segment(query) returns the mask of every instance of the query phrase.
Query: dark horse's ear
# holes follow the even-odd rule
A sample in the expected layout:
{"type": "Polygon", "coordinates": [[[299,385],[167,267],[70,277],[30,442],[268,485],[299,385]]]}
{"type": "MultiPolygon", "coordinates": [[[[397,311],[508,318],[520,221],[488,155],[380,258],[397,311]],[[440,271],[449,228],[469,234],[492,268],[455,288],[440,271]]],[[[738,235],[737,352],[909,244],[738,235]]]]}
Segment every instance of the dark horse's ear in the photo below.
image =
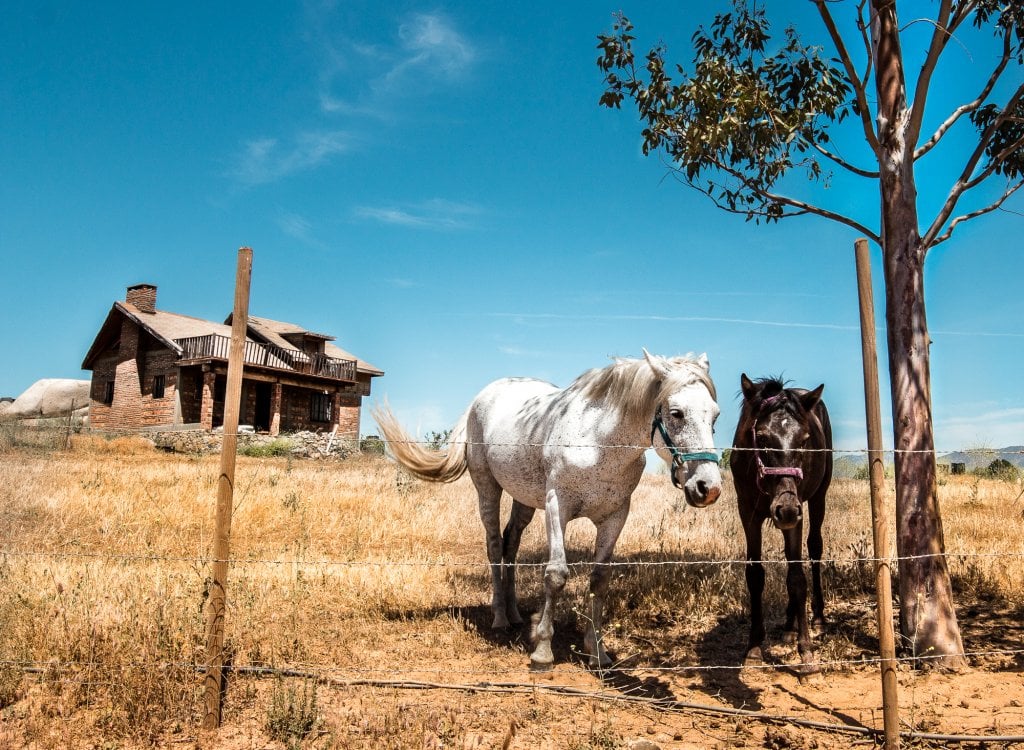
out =
{"type": "Polygon", "coordinates": [[[824,384],[821,384],[815,389],[804,394],[799,397],[802,405],[807,412],[811,412],[820,401],[824,388],[824,384]]]}
{"type": "Polygon", "coordinates": [[[757,396],[757,389],[754,383],[749,379],[745,373],[741,373],[741,388],[745,400],[750,402],[754,401],[757,396]]]}

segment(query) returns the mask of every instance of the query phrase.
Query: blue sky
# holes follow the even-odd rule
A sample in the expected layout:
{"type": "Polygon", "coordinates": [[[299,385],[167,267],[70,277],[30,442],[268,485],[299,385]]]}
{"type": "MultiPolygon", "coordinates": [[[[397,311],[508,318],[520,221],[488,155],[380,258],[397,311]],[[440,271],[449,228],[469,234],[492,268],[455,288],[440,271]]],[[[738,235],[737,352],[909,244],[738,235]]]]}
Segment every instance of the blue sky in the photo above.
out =
{"type": "MultiPolygon", "coordinates": [[[[706,3],[613,3],[384,2],[377,2],[134,5],[14,2],[0,27],[0,296],[1,395],[15,396],[40,377],[86,377],[79,364],[111,305],[134,282],[159,285],[159,308],[220,321],[230,310],[237,248],[255,250],[250,312],[336,335],[338,344],[387,371],[374,385],[373,402],[386,397],[403,422],[420,433],[448,428],[482,386],[501,376],[530,374],[562,385],[613,356],[708,352],[723,411],[716,440],[726,448],[736,422],[740,374],[778,375],[810,388],[824,381],[838,446],[853,450],[866,444],[852,229],[810,217],[759,227],[720,211],[672,178],[659,158],[642,156],[636,115],[601,109],[596,34],[611,30],[612,12],[622,7],[636,25],[640,49],[664,39],[671,60],[689,64],[689,34],[714,13],[706,3]]],[[[1002,211],[965,225],[929,256],[926,275],[937,448],[944,450],[1024,444],[1022,252],[1024,201],[1015,196],[1002,211]]],[[[987,37],[965,32],[942,70],[925,129],[933,128],[955,104],[973,97],[992,66],[994,49],[987,37]]],[[[828,190],[793,181],[791,192],[820,199],[877,227],[875,185],[837,177],[828,190]]],[[[965,155],[955,133],[920,175],[922,215],[933,211],[965,155]]],[[[811,5],[785,3],[788,18],[814,40],[823,32],[811,5]]],[[[883,324],[880,252],[872,247],[878,323],[883,324]]],[[[910,56],[924,47],[925,24],[912,25],[904,46],[910,56]]],[[[855,131],[840,143],[846,157],[867,163],[855,131]]],[[[932,3],[901,4],[903,20],[931,14],[932,3]]],[[[853,4],[833,5],[839,25],[849,32],[853,4]]],[[[882,382],[884,417],[888,417],[887,380],[882,382]]]]}

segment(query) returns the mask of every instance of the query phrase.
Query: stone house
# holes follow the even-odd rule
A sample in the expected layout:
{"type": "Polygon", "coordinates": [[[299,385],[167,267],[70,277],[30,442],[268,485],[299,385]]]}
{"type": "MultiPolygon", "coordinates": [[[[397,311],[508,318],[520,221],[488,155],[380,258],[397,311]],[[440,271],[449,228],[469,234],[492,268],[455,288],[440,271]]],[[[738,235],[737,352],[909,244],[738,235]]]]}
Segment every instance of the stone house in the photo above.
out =
{"type": "MultiPolygon", "coordinates": [[[[156,309],[157,287],[146,283],[128,287],[125,301],[115,301],[83,361],[82,368],[91,371],[89,426],[99,430],[215,429],[223,424],[227,368],[231,334],[231,315],[223,324],[156,309]]],[[[293,324],[250,316],[247,327],[239,424],[252,426],[257,432],[334,431],[339,439],[358,439],[361,399],[370,394],[371,380],[384,372],[335,345],[333,336],[313,332],[293,324]]]]}

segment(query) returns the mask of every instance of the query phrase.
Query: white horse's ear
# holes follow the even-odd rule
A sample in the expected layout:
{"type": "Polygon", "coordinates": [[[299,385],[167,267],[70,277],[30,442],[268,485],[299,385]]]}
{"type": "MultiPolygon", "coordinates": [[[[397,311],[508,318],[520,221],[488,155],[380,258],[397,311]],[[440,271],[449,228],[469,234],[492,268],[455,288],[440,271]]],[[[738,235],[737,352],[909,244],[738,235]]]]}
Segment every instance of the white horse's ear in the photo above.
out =
{"type": "Polygon", "coordinates": [[[656,355],[652,355],[644,348],[642,348],[645,359],[657,377],[663,379],[667,377],[668,373],[668,369],[662,359],[656,355]]]}
{"type": "Polygon", "coordinates": [[[709,359],[706,353],[701,353],[697,359],[697,364],[701,366],[706,372],[710,371],[709,359]]]}

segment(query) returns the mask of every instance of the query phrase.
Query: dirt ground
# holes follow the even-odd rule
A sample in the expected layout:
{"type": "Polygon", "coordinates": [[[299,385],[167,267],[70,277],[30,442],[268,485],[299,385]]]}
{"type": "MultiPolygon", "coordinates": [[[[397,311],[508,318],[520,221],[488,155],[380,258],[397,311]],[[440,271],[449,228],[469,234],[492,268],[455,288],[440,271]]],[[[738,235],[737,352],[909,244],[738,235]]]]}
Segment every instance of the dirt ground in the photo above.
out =
{"type": "MultiPolygon", "coordinates": [[[[546,750],[687,750],[701,748],[831,749],[881,746],[880,737],[864,730],[883,728],[879,671],[874,663],[857,664],[853,652],[831,653],[827,634],[818,641],[822,673],[803,679],[795,672],[796,650],[778,643],[779,629],[770,630],[764,669],[712,666],[737,662],[746,622],[726,616],[694,649],[689,669],[655,668],[667,645],[683,637],[670,631],[612,638],[613,653],[628,654],[616,668],[600,674],[588,669],[573,645],[579,636],[566,624],[555,641],[556,665],[546,674],[527,670],[527,648],[522,632],[492,633],[486,625],[487,609],[474,607],[425,624],[397,621],[363,640],[353,632],[367,668],[335,672],[310,670],[306,681],[301,666],[286,680],[238,674],[229,683],[222,727],[214,732],[199,732],[195,726],[177,726],[150,741],[154,746],[214,750],[246,750],[288,748],[382,748],[546,750]],[[476,644],[444,659],[445,631],[454,620],[476,644]],[[302,690],[315,692],[315,708],[301,707],[302,690]],[[270,731],[268,716],[276,704],[279,731],[270,731]],[[414,657],[429,654],[431,662],[414,657]]],[[[1024,747],[1024,611],[992,608],[964,613],[963,633],[975,650],[988,652],[962,673],[916,672],[903,667],[898,674],[901,729],[919,736],[904,735],[903,747],[1024,747]],[[959,740],[939,738],[935,735],[958,735],[959,740]]],[[[66,746],[116,748],[132,745],[106,742],[99,734],[89,743],[72,715],[63,738],[58,721],[32,740],[11,714],[0,728],[0,746],[40,748],[66,746]]],[[[866,599],[834,613],[838,629],[863,627],[851,621],[873,616],[866,599]]],[[[868,643],[861,658],[873,658],[868,643]]]]}
{"type": "MultiPolygon", "coordinates": [[[[602,675],[589,670],[567,642],[556,643],[556,668],[541,674],[525,672],[526,647],[516,635],[494,636],[479,632],[488,644],[473,656],[462,655],[424,671],[408,671],[406,686],[398,686],[394,672],[378,684],[350,684],[351,674],[317,690],[321,723],[302,747],[411,748],[631,749],[764,748],[830,749],[880,746],[880,738],[862,730],[883,728],[880,676],[876,664],[852,664],[830,665],[823,659],[821,674],[801,679],[792,667],[798,660],[793,648],[770,644],[764,669],[710,667],[687,670],[629,667],[630,657],[616,669],[602,675]],[[777,720],[744,715],[748,710],[777,720]],[[494,679],[505,670],[507,681],[494,679]]],[[[961,673],[915,672],[903,667],[897,677],[902,730],[925,735],[902,740],[906,747],[1024,747],[1024,611],[990,610],[964,623],[964,636],[977,650],[1014,652],[973,658],[972,668],[961,673]],[[960,741],[933,739],[933,735],[959,735],[960,741]],[[971,740],[972,735],[994,738],[986,742],[971,740]]],[[[252,711],[237,699],[227,710],[225,725],[217,734],[195,737],[196,747],[206,750],[235,750],[285,746],[268,742],[258,709],[267,699],[251,695],[252,711]]],[[[737,652],[705,650],[699,658],[710,664],[736,663],[737,652]]],[[[650,645],[625,639],[614,644],[620,652],[645,646],[644,663],[649,665],[650,645]]],[[[744,623],[723,621],[719,633],[743,630],[744,623]]],[[[381,643],[381,659],[389,644],[381,643]]]]}

